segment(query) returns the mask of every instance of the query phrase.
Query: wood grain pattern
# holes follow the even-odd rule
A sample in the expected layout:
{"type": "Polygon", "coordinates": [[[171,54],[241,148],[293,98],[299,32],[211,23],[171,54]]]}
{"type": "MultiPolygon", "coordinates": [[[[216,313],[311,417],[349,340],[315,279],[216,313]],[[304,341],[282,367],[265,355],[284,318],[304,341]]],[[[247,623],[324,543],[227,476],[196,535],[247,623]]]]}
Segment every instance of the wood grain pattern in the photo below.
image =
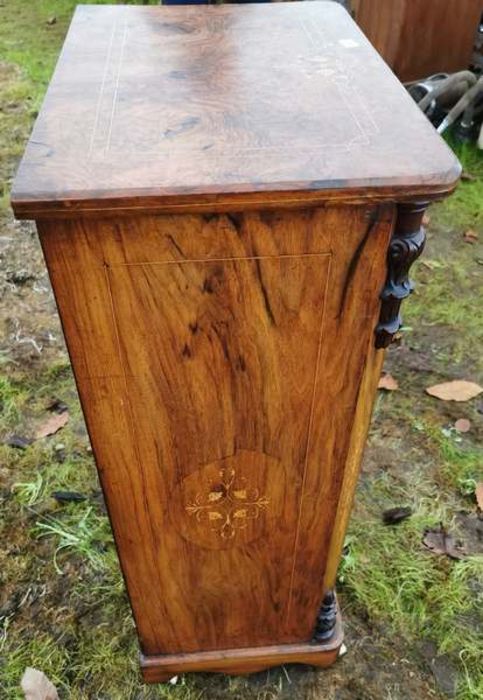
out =
{"type": "Polygon", "coordinates": [[[156,656],[146,657],[141,654],[141,668],[144,680],[150,683],[167,681],[175,674],[198,671],[220,672],[233,675],[241,675],[258,672],[278,665],[291,663],[306,664],[324,668],[334,663],[337,658],[343,637],[340,616],[338,616],[333,636],[330,640],[321,644],[293,644],[247,649],[232,649],[222,652],[202,652],[191,654],[183,654],[168,656],[156,656]]]}
{"type": "Polygon", "coordinates": [[[340,465],[345,459],[369,341],[373,336],[379,306],[378,293],[384,281],[384,260],[394,215],[393,205],[206,216],[149,216],[109,221],[81,220],[38,224],[68,344],[145,655],[254,647],[310,641],[322,595],[322,584],[343,474],[340,465]],[[206,506],[198,519],[196,506],[206,506]]]}
{"type": "Polygon", "coordinates": [[[78,216],[82,212],[109,215],[137,212],[235,208],[281,205],[299,206],[302,200],[317,203],[339,198],[389,198],[446,192],[453,188],[460,172],[458,162],[345,11],[334,2],[293,3],[183,7],[78,6],[66,42],[12,190],[12,205],[18,217],[78,216]],[[394,127],[404,123],[404,135],[394,127]]]}
{"type": "Polygon", "coordinates": [[[482,0],[408,0],[350,0],[355,19],[368,38],[402,82],[416,80],[444,71],[450,73],[465,69],[469,66],[479,22],[483,11],[482,0]]]}

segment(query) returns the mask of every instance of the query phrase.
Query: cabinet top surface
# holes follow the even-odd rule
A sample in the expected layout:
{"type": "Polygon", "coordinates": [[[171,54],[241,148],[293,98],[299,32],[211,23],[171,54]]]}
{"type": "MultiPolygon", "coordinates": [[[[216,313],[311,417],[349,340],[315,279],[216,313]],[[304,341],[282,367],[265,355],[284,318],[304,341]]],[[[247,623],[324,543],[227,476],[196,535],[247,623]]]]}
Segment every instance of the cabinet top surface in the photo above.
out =
{"type": "Polygon", "coordinates": [[[432,195],[452,189],[459,175],[459,163],[343,8],[333,2],[296,2],[273,4],[168,7],[116,6],[78,6],[55,72],[14,183],[11,201],[16,214],[25,218],[65,212],[187,206],[211,206],[216,203],[296,200],[308,196],[320,200],[339,197],[432,195]]]}

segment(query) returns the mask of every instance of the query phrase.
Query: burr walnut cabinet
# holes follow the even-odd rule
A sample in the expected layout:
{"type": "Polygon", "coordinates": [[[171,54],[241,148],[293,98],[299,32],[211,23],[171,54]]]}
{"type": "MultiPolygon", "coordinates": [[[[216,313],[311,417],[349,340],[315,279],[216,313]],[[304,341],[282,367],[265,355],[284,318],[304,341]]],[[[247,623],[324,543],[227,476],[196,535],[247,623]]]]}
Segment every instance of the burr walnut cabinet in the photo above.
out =
{"type": "Polygon", "coordinates": [[[81,6],[77,9],[60,58],[13,187],[12,204],[17,217],[36,221],[60,314],[141,645],[141,664],[146,681],[161,681],[180,671],[250,672],[290,661],[325,666],[336,659],[342,638],[334,584],[383,354],[400,324],[399,305],[411,290],[407,269],[423,248],[422,214],[427,203],[450,192],[460,175],[457,161],[344,10],[333,2],[191,7],[81,6]]]}

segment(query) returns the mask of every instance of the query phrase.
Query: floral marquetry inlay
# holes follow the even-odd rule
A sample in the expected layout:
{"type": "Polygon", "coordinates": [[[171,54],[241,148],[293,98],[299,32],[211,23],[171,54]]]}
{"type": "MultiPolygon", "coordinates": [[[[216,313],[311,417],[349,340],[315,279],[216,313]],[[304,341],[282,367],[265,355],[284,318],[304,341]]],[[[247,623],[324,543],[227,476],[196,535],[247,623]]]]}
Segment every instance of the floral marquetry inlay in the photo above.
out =
{"type": "Polygon", "coordinates": [[[179,492],[182,500],[180,505],[184,513],[178,524],[185,538],[199,545],[213,549],[224,549],[245,544],[261,537],[266,531],[267,519],[276,516],[279,507],[277,494],[271,495],[271,484],[278,484],[277,493],[283,480],[279,461],[263,453],[241,450],[234,455],[202,467],[181,481],[179,492]]]}
{"type": "Polygon", "coordinates": [[[221,468],[219,475],[219,480],[211,486],[211,490],[207,493],[198,493],[194,503],[190,503],[186,507],[187,512],[195,517],[199,523],[207,523],[222,539],[229,540],[235,537],[238,531],[246,528],[250,519],[258,519],[262,510],[268,506],[269,500],[266,496],[260,495],[259,489],[248,487],[246,478],[237,476],[235,468],[221,468]]]}

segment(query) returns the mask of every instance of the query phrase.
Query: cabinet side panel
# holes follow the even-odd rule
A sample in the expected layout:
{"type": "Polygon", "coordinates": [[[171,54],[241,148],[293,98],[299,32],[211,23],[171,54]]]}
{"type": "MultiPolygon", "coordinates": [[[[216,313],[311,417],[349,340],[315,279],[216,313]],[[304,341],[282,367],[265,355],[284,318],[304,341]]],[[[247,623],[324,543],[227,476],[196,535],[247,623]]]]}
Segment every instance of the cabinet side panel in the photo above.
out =
{"type": "Polygon", "coordinates": [[[118,356],[115,329],[110,321],[110,303],[109,290],[105,283],[105,263],[102,250],[95,238],[89,237],[89,222],[76,221],[74,226],[67,221],[51,222],[38,221],[37,226],[69,350],[77,379],[84,377],[122,377],[122,369],[118,356]]]}
{"type": "Polygon", "coordinates": [[[40,231],[144,653],[155,654],[249,647],[310,640],[320,598],[367,348],[376,323],[393,208],[371,206],[213,216],[150,216],[104,221],[44,222],[40,231]]]}

